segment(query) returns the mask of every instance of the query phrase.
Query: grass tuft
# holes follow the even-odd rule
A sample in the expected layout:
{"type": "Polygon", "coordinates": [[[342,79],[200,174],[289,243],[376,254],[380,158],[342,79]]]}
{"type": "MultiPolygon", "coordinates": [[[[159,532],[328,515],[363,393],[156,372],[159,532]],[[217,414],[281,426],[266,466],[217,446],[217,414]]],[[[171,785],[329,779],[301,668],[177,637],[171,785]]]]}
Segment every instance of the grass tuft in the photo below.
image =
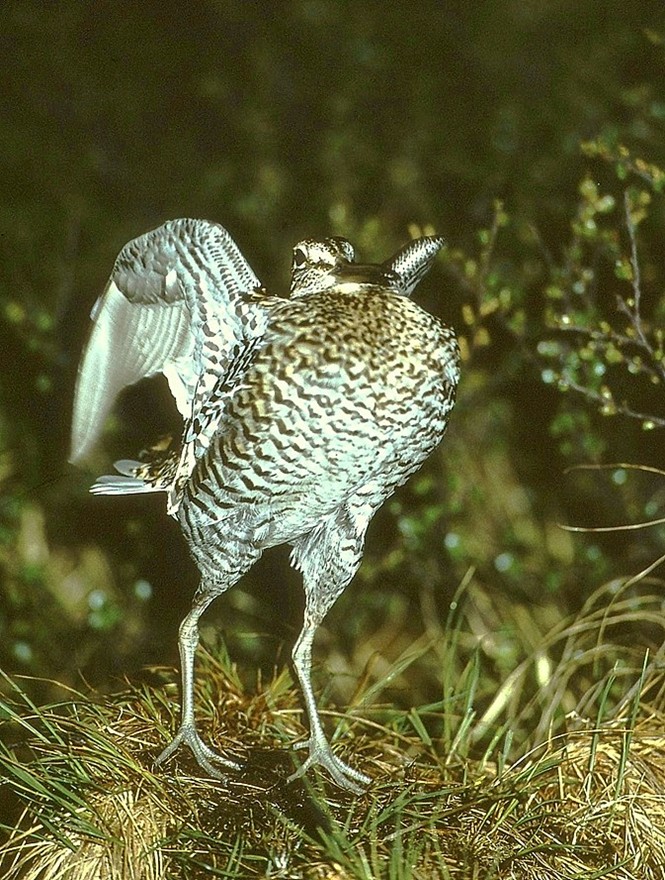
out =
{"type": "MultiPolygon", "coordinates": [[[[646,654],[625,699],[615,699],[617,675],[604,675],[602,688],[578,701],[595,713],[570,713],[564,727],[534,743],[526,736],[519,757],[508,725],[502,725],[485,747],[473,749],[483,722],[472,710],[480,673],[478,661],[470,658],[457,700],[457,727],[446,717],[446,701],[406,711],[371,705],[366,693],[357,694],[353,713],[324,712],[327,727],[343,731],[336,744],[343,757],[372,776],[374,785],[360,798],[339,790],[320,775],[287,783],[293,765],[288,746],[306,736],[296,692],[284,671],[246,693],[227,656],[201,652],[197,679],[197,712],[203,736],[218,748],[242,760],[244,769],[224,782],[204,778],[185,749],[165,766],[155,769],[151,763],[178,724],[176,674],[160,669],[151,671],[151,681],[108,697],[76,693],[67,701],[38,709],[15,682],[5,682],[10,693],[0,704],[3,743],[0,755],[5,842],[0,848],[0,876],[9,880],[159,880],[221,877],[354,878],[606,878],[662,880],[665,855],[665,728],[663,668],[646,654]]],[[[551,674],[553,681],[569,680],[560,664],[580,662],[565,651],[551,674]]],[[[590,630],[578,621],[569,627],[584,644],[590,630]]],[[[399,673],[421,644],[398,661],[392,673],[399,673]]],[[[520,731],[524,714],[518,704],[514,719],[520,731]]],[[[617,650],[613,669],[622,666],[617,650]]],[[[458,627],[450,636],[458,644],[458,627]]]]}

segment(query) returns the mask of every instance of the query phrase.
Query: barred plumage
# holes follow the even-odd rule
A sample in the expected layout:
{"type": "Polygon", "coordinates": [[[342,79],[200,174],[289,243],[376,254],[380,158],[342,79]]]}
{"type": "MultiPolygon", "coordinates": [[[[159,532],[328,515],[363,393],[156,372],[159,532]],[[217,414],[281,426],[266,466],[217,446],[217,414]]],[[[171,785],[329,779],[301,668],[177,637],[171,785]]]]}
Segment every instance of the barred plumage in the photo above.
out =
{"type": "Polygon", "coordinates": [[[284,543],[292,545],[292,564],[302,572],[306,601],[304,625],[293,652],[294,666],[304,694],[310,722],[309,755],[296,775],[319,762],[338,784],[355,791],[370,780],[333,755],[319,718],[310,681],[311,649],[315,630],[357,570],[362,557],[366,530],[376,510],[423,462],[442,439],[458,381],[458,349],[453,331],[408,298],[441,246],[440,237],[417,239],[380,266],[355,264],[353,247],[344,239],[305,240],[294,247],[290,299],[282,299],[266,294],[224,229],[201,221],[173,221],[127,245],[119,256],[106,291],[93,313],[94,327],[80,368],[74,412],[73,459],[83,456],[93,443],[120,387],[156,371],[165,372],[184,418],[182,448],[148,461],[117,463],[121,476],[101,478],[92,491],[111,493],[165,490],[202,577],[191,611],[180,626],[183,697],[181,729],[158,760],[165,760],[184,741],[202,766],[212,774],[238,765],[216,754],[200,740],[194,721],[193,676],[199,617],[212,600],[237,582],[267,548],[284,543]],[[117,370],[118,347],[131,364],[117,370]],[[144,326],[164,335],[142,337],[144,326]],[[99,377],[100,367],[112,375],[99,377]]]}

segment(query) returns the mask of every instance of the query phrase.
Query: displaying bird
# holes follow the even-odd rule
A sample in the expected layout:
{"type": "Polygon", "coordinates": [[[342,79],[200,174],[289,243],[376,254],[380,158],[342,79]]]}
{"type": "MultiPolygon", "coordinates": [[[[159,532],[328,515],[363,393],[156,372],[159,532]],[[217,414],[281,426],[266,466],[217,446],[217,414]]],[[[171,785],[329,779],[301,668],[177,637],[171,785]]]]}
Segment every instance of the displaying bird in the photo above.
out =
{"type": "Polygon", "coordinates": [[[116,464],[119,475],[99,478],[90,491],[108,494],[166,491],[168,512],[178,521],[202,577],[191,607],[179,630],[182,683],[182,717],[176,736],[156,760],[161,763],[185,743],[207,773],[217,776],[240,765],[206,746],[196,729],[193,688],[199,619],[212,600],[234,585],[268,547],[290,544],[292,565],[302,573],[306,601],[303,626],[292,652],[293,665],[302,689],[310,727],[308,755],[291,779],[319,763],[338,785],[359,793],[371,780],[333,754],[319,716],[310,679],[313,638],[326,613],[351,580],[361,563],[367,526],[384,501],[417,470],[442,440],[459,378],[459,354],[453,330],[415,304],[409,297],[444,242],[440,237],[418,238],[381,265],[356,264],[353,246],[343,238],[302,241],[294,247],[289,299],[268,295],[224,227],[199,220],[174,220],[126,244],[117,258],[105,291],[92,310],[92,330],[80,364],[74,401],[71,460],[77,462],[92,449],[120,390],[144,377],[163,372],[185,423],[179,449],[116,464]]]}

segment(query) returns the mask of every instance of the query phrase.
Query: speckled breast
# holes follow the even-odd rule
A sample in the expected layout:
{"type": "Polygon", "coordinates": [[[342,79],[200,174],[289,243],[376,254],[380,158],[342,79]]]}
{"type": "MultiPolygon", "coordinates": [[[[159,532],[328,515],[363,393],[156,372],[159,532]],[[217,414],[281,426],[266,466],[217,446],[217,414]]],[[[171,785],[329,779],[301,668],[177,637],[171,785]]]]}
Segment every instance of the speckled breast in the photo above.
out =
{"type": "Polygon", "coordinates": [[[186,496],[204,498],[217,505],[217,518],[242,506],[246,525],[252,508],[265,525],[266,510],[282,524],[270,537],[269,544],[285,541],[371,482],[385,498],[415,470],[442,439],[457,383],[458,359],[457,345],[452,331],[409,299],[380,288],[370,287],[356,291],[330,290],[281,303],[272,314],[264,340],[234,391],[227,397],[216,437],[191,478],[186,496]]]}

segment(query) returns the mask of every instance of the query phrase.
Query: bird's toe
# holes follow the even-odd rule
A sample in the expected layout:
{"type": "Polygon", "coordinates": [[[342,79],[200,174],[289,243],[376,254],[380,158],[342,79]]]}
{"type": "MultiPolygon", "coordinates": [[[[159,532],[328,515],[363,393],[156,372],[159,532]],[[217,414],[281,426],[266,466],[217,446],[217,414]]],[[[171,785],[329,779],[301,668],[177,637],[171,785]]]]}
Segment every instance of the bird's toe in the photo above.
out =
{"type": "Polygon", "coordinates": [[[371,783],[371,778],[351,767],[339,758],[335,756],[328,742],[308,741],[295,744],[294,748],[299,749],[306,747],[310,749],[310,754],[300,767],[289,777],[288,781],[292,781],[303,776],[313,765],[320,765],[325,769],[337,785],[356,794],[362,794],[371,783]]]}
{"type": "Polygon", "coordinates": [[[183,743],[189,747],[200,767],[213,777],[220,779],[226,778],[219,768],[220,766],[227,770],[233,770],[237,771],[241,769],[240,765],[236,762],[220,755],[202,741],[195,727],[187,725],[183,725],[169,745],[162,751],[155,761],[156,766],[162,764],[174,754],[183,743]]]}

